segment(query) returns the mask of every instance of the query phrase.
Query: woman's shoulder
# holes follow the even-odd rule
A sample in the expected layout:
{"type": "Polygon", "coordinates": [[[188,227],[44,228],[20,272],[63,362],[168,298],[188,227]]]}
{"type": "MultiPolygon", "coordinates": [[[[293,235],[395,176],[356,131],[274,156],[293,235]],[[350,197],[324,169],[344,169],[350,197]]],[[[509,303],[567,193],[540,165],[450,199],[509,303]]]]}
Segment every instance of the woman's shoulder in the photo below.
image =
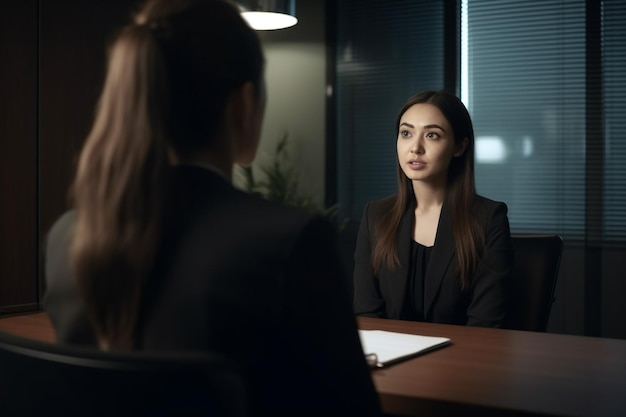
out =
{"type": "Polygon", "coordinates": [[[480,211],[494,211],[499,209],[507,211],[508,208],[505,202],[494,200],[481,195],[476,195],[474,202],[476,209],[480,211]]]}
{"type": "MultiPolygon", "coordinates": [[[[208,222],[213,226],[217,220],[221,227],[231,227],[244,230],[250,238],[268,238],[275,241],[283,239],[297,239],[303,236],[333,236],[335,229],[329,218],[320,210],[307,209],[283,202],[274,201],[237,189],[233,189],[231,196],[221,203],[225,205],[219,211],[226,214],[220,219],[214,218],[208,222]]],[[[207,211],[205,217],[211,217],[215,215],[213,211],[207,211]]]]}
{"type": "Polygon", "coordinates": [[[364,209],[368,211],[376,213],[383,210],[385,211],[390,209],[394,204],[397,199],[397,195],[393,195],[387,196],[379,199],[371,200],[367,202],[364,209]]]}
{"type": "Polygon", "coordinates": [[[505,202],[495,200],[482,196],[477,195],[474,201],[474,211],[476,218],[480,220],[481,223],[492,224],[503,224],[508,222],[508,207],[505,202]]]}
{"type": "Polygon", "coordinates": [[[248,207],[255,212],[256,221],[263,219],[279,218],[284,222],[293,222],[305,224],[320,216],[313,209],[309,210],[286,202],[274,201],[258,195],[252,194],[235,188],[234,193],[238,194],[238,198],[233,204],[241,204],[248,207]]]}
{"type": "Polygon", "coordinates": [[[68,210],[58,217],[52,225],[48,231],[47,236],[47,241],[56,241],[60,240],[65,241],[69,239],[73,225],[75,221],[76,214],[74,210],[68,210]]]}
{"type": "Polygon", "coordinates": [[[235,223],[239,228],[250,227],[256,228],[269,227],[277,227],[281,224],[287,227],[295,227],[308,223],[312,216],[305,210],[281,202],[273,201],[235,186],[214,170],[196,166],[184,166],[178,168],[175,172],[173,192],[169,199],[170,215],[175,217],[175,222],[181,222],[186,224],[209,223],[214,228],[216,220],[219,226],[235,223]]]}

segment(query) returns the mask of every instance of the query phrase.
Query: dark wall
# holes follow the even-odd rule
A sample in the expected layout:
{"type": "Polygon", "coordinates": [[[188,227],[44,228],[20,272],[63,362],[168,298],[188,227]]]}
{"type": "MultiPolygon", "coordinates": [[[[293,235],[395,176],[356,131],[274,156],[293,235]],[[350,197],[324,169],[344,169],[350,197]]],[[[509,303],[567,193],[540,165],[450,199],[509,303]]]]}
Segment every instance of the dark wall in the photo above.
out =
{"type": "Polygon", "coordinates": [[[39,202],[40,237],[42,241],[53,222],[68,206],[68,192],[74,170],[78,152],[90,128],[99,92],[102,84],[105,71],[106,46],[118,28],[126,22],[133,2],[126,0],[89,1],[75,0],[53,1],[40,1],[40,36],[39,55],[40,59],[39,116],[40,177],[39,202]]]}
{"type": "Polygon", "coordinates": [[[0,54],[3,63],[0,67],[0,228],[0,314],[37,309],[44,290],[41,277],[43,243],[47,232],[54,221],[68,206],[68,192],[78,152],[90,127],[105,68],[106,44],[118,28],[127,22],[131,9],[138,3],[130,0],[111,0],[94,2],[79,0],[14,0],[0,3],[0,54]]]}
{"type": "Polygon", "coordinates": [[[11,0],[0,2],[0,99],[0,313],[29,310],[36,307],[37,297],[37,147],[37,0],[11,0]]]}

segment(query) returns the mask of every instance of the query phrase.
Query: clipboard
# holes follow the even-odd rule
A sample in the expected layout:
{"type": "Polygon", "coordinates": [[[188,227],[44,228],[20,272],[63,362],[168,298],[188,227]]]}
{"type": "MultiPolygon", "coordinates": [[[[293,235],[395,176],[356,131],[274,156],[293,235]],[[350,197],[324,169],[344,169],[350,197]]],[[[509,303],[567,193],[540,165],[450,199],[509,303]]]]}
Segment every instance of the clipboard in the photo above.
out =
{"type": "Polygon", "coordinates": [[[359,330],[359,334],[364,354],[368,365],[372,368],[382,368],[413,357],[424,354],[451,344],[451,339],[443,337],[426,336],[393,332],[378,330],[359,330]]]}

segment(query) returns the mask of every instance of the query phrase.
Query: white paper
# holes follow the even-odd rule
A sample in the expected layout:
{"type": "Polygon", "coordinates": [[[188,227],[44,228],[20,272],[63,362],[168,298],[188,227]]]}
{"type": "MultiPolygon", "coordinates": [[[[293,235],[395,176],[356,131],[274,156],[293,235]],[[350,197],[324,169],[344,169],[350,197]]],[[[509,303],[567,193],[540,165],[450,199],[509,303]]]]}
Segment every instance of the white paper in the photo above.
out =
{"type": "Polygon", "coordinates": [[[448,344],[450,343],[450,338],[417,335],[377,330],[359,330],[360,337],[364,353],[366,355],[376,354],[379,367],[403,358],[417,355],[448,344]]]}

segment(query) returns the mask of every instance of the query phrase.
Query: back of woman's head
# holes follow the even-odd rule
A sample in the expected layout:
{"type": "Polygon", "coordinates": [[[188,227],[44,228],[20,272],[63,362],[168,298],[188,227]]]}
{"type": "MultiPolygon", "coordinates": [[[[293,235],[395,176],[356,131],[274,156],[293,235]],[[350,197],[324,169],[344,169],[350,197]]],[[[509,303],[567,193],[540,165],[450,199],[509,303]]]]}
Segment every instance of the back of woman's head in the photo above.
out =
{"type": "Polygon", "coordinates": [[[241,17],[238,9],[231,1],[209,0],[154,0],[147,3],[135,19],[135,24],[147,26],[151,29],[163,58],[167,91],[162,111],[166,134],[175,150],[182,153],[193,152],[198,146],[202,147],[220,126],[226,102],[230,93],[247,81],[251,81],[259,91],[262,80],[264,60],[260,42],[256,34],[241,17]]]}
{"type": "Polygon", "coordinates": [[[248,81],[261,90],[264,60],[259,38],[241,16],[237,7],[230,0],[149,0],[136,15],[134,21],[120,30],[109,49],[107,74],[92,128],[81,153],[72,191],[77,215],[72,246],[72,265],[99,339],[106,346],[130,346],[143,286],[149,274],[160,239],[165,197],[173,159],[210,148],[223,123],[224,110],[231,94],[248,81]]]}

